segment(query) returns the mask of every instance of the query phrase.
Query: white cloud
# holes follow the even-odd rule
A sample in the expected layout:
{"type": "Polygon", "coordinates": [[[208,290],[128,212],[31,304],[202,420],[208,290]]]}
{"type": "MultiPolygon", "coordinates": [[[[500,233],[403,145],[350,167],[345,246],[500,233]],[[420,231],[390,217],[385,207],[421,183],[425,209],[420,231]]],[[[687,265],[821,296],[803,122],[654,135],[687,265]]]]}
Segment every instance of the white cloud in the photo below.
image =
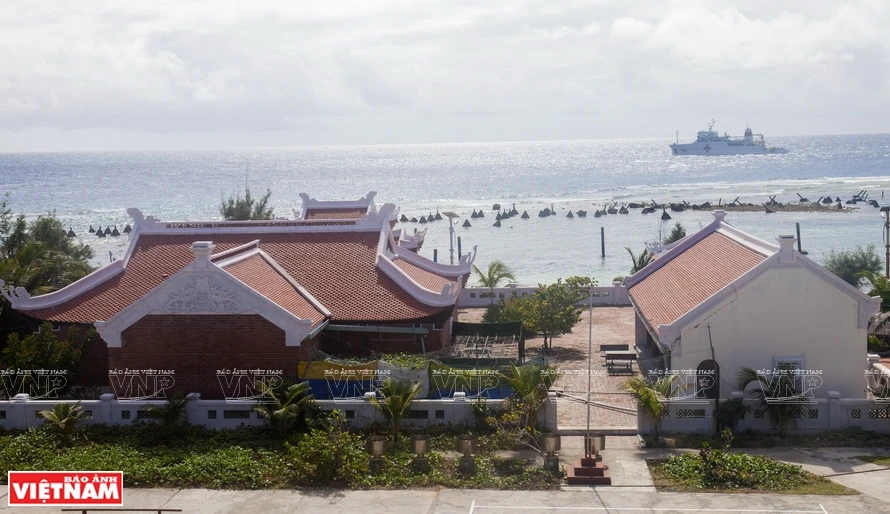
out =
{"type": "Polygon", "coordinates": [[[678,125],[692,131],[712,116],[769,124],[770,133],[888,131],[885,120],[890,119],[890,43],[883,33],[890,24],[890,5],[876,1],[826,2],[787,1],[777,9],[769,0],[676,2],[497,0],[443,0],[419,3],[406,0],[353,0],[333,2],[163,0],[154,2],[35,2],[20,0],[5,3],[0,20],[0,150],[61,147],[80,140],[126,146],[181,144],[196,146],[242,145],[263,135],[264,140],[320,144],[607,137],[645,137],[671,133],[678,125]],[[94,137],[117,132],[119,137],[94,137]]]}

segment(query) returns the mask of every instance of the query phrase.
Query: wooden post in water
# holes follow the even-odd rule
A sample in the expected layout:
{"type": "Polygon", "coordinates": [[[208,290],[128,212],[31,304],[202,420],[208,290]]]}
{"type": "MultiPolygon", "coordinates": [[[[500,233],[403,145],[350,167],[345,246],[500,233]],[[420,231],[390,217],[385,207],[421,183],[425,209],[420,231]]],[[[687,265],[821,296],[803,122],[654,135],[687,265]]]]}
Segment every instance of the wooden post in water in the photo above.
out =
{"type": "Polygon", "coordinates": [[[434,249],[433,252],[433,258],[434,262],[437,262],[437,249],[434,249]]]}
{"type": "Polygon", "coordinates": [[[461,241],[461,237],[459,236],[458,235],[457,240],[458,255],[459,261],[462,256],[462,250],[461,241]]]}
{"type": "Polygon", "coordinates": [[[798,252],[802,254],[802,247],[800,233],[800,225],[798,221],[796,224],[796,232],[797,240],[798,252]]]}
{"type": "Polygon", "coordinates": [[[604,228],[605,227],[601,226],[601,257],[605,259],[605,251],[604,232],[604,228]]]}

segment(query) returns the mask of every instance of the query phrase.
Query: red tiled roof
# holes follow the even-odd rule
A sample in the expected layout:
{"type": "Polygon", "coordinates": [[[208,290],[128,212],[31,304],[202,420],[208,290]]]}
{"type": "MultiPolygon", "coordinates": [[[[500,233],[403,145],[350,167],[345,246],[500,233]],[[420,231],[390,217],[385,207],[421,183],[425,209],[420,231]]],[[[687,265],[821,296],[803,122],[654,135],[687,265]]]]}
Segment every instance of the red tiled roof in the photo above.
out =
{"type": "Polygon", "coordinates": [[[415,281],[428,290],[436,292],[441,292],[443,288],[446,284],[456,284],[455,280],[451,278],[445,277],[421,268],[403,259],[395,259],[394,264],[407,274],[415,281]]]}
{"type": "Polygon", "coordinates": [[[640,312],[656,331],[659,325],[669,325],[767,258],[766,257],[718,232],[714,232],[676,256],[671,257],[667,263],[628,289],[628,294],[632,297],[640,312]]]}
{"type": "Polygon", "coordinates": [[[362,218],[367,212],[367,207],[352,207],[348,208],[311,208],[306,210],[305,219],[309,220],[312,219],[316,220],[327,219],[355,219],[362,218]]]}
{"type": "Polygon", "coordinates": [[[259,238],[261,247],[295,280],[332,313],[334,320],[358,322],[378,322],[415,320],[432,317],[452,307],[431,307],[412,297],[375,265],[379,232],[315,232],[305,233],[146,235],[140,236],[124,271],[76,297],[59,305],[22,313],[34,318],[62,322],[85,323],[108,319],[195,259],[189,248],[195,240],[212,240],[217,253],[245,244],[259,238]]]}
{"type": "Polygon", "coordinates": [[[236,278],[300,319],[311,319],[314,326],[324,320],[325,315],[320,311],[268,262],[261,255],[257,254],[223,268],[224,270],[236,278]]]}

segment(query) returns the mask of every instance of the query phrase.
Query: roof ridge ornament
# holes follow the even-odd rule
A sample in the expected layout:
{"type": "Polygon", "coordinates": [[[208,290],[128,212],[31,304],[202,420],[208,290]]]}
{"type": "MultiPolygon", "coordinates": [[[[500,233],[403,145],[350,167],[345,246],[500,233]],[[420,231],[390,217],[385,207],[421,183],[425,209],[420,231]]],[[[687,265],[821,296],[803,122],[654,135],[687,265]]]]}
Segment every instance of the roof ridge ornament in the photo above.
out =
{"type": "Polygon", "coordinates": [[[23,301],[28,301],[31,297],[30,293],[23,287],[16,287],[13,285],[8,285],[0,278],[0,294],[9,301],[12,307],[14,308],[23,301]]]}

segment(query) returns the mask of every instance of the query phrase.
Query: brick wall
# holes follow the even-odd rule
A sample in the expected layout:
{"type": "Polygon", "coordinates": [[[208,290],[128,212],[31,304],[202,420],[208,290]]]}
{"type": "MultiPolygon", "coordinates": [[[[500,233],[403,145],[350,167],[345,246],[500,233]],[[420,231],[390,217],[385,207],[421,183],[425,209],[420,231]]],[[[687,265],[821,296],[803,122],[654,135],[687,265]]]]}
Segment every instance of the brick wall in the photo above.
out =
{"type": "Polygon", "coordinates": [[[175,384],[171,391],[196,392],[206,399],[220,399],[225,397],[216,370],[245,370],[262,369],[283,370],[283,377],[289,381],[296,381],[298,361],[306,359],[309,349],[315,346],[315,341],[304,341],[300,347],[286,347],[284,331],[258,315],[148,315],[122,332],[122,348],[108,348],[109,369],[174,370],[175,384]]]}

